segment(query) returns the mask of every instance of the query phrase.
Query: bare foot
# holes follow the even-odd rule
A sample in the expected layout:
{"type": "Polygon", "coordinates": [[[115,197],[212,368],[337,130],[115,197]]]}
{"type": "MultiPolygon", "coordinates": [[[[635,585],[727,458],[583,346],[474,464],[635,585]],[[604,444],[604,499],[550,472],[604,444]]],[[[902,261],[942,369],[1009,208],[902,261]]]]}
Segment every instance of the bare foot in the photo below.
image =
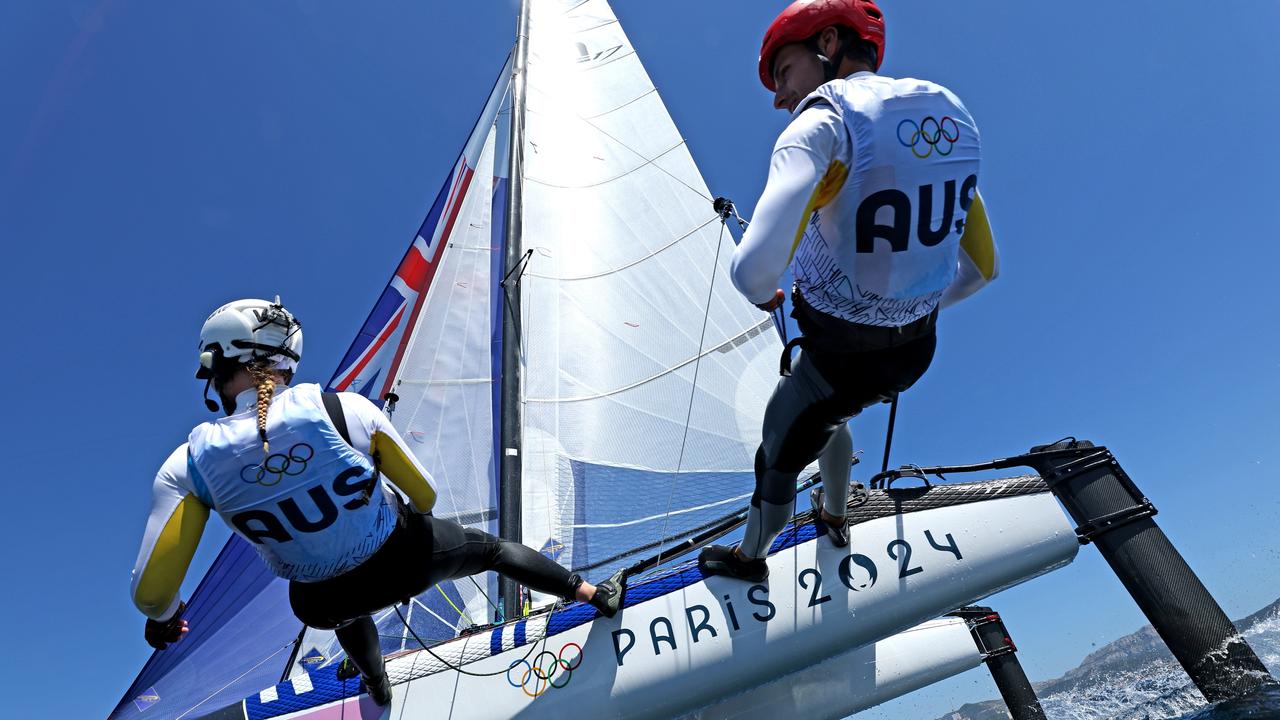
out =
{"type": "Polygon", "coordinates": [[[575,599],[581,602],[589,602],[596,592],[596,586],[593,585],[585,581],[583,581],[576,591],[575,595],[575,599]]]}

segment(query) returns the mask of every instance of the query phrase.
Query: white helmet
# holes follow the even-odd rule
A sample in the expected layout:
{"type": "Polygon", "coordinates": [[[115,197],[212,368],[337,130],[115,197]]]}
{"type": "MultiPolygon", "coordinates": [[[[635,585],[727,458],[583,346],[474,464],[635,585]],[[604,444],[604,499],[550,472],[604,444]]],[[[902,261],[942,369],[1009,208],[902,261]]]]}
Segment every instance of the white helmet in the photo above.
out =
{"type": "Polygon", "coordinates": [[[254,360],[275,359],[274,368],[294,372],[300,359],[302,347],[301,323],[282,306],[277,295],[274,302],[257,299],[246,299],[230,302],[215,310],[204,323],[200,333],[200,367],[195,376],[200,379],[211,379],[214,375],[215,367],[225,360],[234,360],[240,365],[254,360]]]}

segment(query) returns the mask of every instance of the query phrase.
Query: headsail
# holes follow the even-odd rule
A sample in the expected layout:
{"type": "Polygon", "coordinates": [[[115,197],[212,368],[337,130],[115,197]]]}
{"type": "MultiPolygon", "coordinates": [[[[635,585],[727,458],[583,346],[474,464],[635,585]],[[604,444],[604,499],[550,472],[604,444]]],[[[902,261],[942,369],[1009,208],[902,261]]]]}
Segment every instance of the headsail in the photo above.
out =
{"type": "Polygon", "coordinates": [[[523,446],[524,542],[551,550],[563,565],[603,574],[635,557],[634,553],[696,528],[745,505],[753,488],[752,469],[765,400],[776,379],[777,339],[768,316],[752,309],[732,288],[727,271],[734,243],[712,208],[712,197],[652,82],[608,3],[600,0],[530,2],[523,192],[523,244],[532,254],[522,280],[525,409],[523,446]]]}
{"type": "MultiPolygon", "coordinates": [[[[396,272],[330,383],[330,390],[360,392],[379,402],[424,466],[432,473],[441,491],[433,514],[492,532],[497,532],[497,410],[501,339],[500,292],[502,239],[504,235],[511,62],[509,58],[455,167],[396,272]]],[[[496,584],[493,577],[444,583],[413,599],[406,617],[421,638],[439,640],[453,637],[459,628],[492,621],[496,584]]],[[[398,615],[389,611],[377,619],[388,651],[402,649],[410,639],[398,615]]],[[[335,641],[324,646],[314,639],[322,655],[339,652],[335,641]]]]}
{"type": "MultiPolygon", "coordinates": [[[[496,530],[494,391],[497,363],[492,361],[495,331],[492,247],[505,231],[501,225],[506,169],[505,113],[511,65],[507,62],[462,153],[387,286],[329,383],[329,389],[359,392],[380,404],[393,384],[400,399],[391,420],[443,488],[435,512],[490,531],[496,530]]],[[[182,643],[152,657],[109,717],[168,718],[199,715],[289,676],[330,662],[339,651],[331,632],[308,630],[299,643],[300,624],[289,609],[286,582],[275,577],[246,543],[233,536],[187,603],[193,631],[182,643]]],[[[459,628],[492,619],[487,597],[493,594],[493,579],[480,578],[477,583],[443,583],[415,599],[405,613],[415,632],[424,639],[452,639],[459,628]]],[[[378,618],[386,653],[414,644],[396,613],[389,611],[378,618]]]]}

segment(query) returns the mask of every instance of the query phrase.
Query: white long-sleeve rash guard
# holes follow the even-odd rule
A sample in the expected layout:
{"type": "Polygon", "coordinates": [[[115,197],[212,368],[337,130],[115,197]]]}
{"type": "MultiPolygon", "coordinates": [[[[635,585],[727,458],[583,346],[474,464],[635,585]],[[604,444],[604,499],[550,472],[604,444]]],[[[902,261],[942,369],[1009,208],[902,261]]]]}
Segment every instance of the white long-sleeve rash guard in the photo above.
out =
{"type": "MultiPolygon", "coordinates": [[[[766,303],[774,297],[779,281],[792,261],[800,238],[814,211],[815,191],[835,159],[851,157],[848,134],[841,118],[829,104],[819,102],[798,113],[779,138],[772,153],[768,178],[750,225],[732,258],[731,277],[736,288],[753,304],[766,303]]],[[[975,196],[961,242],[956,278],[942,296],[941,305],[947,307],[975,293],[997,277],[999,270],[999,257],[980,194],[975,196]]]]}
{"type": "MultiPolygon", "coordinates": [[[[202,485],[191,477],[187,443],[183,443],[165,460],[154,481],[152,504],[142,544],[133,570],[131,592],[134,603],[145,615],[156,620],[170,619],[179,607],[179,590],[212,508],[226,494],[221,488],[202,485]]],[[[437,499],[434,482],[384,414],[365,397],[352,393],[339,393],[352,447],[371,462],[376,451],[381,477],[402,492],[416,511],[429,512],[437,499]]],[[[256,390],[250,389],[239,395],[235,402],[243,410],[222,421],[255,424],[256,390]]],[[[277,411],[290,400],[281,400],[281,393],[296,393],[307,387],[318,397],[319,389],[312,386],[283,389],[272,403],[271,410],[277,411]]]]}

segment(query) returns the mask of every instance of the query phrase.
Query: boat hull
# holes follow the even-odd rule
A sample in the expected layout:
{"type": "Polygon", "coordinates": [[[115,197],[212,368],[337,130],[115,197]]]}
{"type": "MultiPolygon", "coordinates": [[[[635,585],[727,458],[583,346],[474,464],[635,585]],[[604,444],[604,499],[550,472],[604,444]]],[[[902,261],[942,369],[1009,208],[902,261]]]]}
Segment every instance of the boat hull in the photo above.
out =
{"type": "MultiPolygon", "coordinates": [[[[850,665],[859,661],[852,651],[1071,562],[1078,549],[1077,537],[1058,504],[1037,477],[890,492],[873,491],[870,503],[855,509],[849,548],[835,548],[807,522],[787,528],[769,559],[770,577],[758,585],[722,577],[703,577],[695,566],[629,586],[624,610],[614,619],[597,618],[591,607],[578,604],[388,660],[388,672],[396,685],[392,718],[559,718],[588,705],[597,716],[620,718],[669,718],[714,704],[823,663],[814,674],[835,675],[848,670],[830,658],[847,655],[850,665]]],[[[247,699],[219,717],[269,718],[383,717],[367,698],[354,698],[356,683],[337,681],[331,668],[322,668],[247,699]]],[[[816,712],[803,699],[793,696],[792,711],[816,712]]]]}
{"type": "Polygon", "coordinates": [[[721,700],[682,716],[679,720],[725,720],[760,717],[800,717],[815,720],[844,718],[979,666],[984,659],[965,620],[954,617],[944,617],[921,624],[879,641],[833,657],[742,693],[721,700]]]}

